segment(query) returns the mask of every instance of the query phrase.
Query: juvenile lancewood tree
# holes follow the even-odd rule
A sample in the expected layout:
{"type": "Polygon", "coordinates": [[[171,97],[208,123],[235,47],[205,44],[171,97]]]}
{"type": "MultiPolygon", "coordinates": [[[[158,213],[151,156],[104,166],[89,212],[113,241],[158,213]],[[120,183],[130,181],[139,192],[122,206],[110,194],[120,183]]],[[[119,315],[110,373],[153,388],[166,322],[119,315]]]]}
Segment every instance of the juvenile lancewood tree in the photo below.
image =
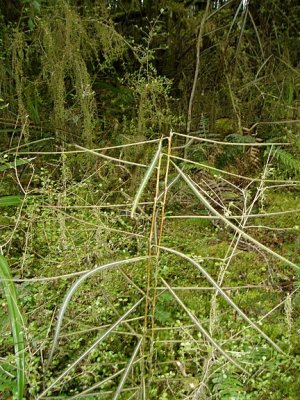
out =
{"type": "Polygon", "coordinates": [[[192,1],[15,0],[0,3],[0,251],[0,324],[0,397],[4,399],[231,399],[298,399],[299,395],[299,250],[300,236],[299,171],[299,37],[300,9],[296,0],[196,0],[192,1]]]}

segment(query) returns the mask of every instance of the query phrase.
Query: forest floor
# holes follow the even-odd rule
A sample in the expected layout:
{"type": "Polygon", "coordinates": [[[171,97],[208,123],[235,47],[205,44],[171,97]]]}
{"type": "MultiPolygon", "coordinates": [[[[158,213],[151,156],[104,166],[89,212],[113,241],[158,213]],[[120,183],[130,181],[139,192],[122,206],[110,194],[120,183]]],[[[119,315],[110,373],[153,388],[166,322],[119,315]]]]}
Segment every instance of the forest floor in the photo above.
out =
{"type": "MultiPolygon", "coordinates": [[[[98,399],[112,399],[127,368],[126,380],[120,390],[120,399],[142,398],[140,392],[142,370],[148,382],[146,386],[149,399],[183,399],[196,392],[204,380],[206,397],[220,399],[297,399],[300,389],[298,377],[300,364],[299,329],[300,315],[299,275],[298,271],[250,242],[239,237],[229,228],[210,219],[196,218],[204,212],[193,199],[183,204],[183,197],[176,203],[172,197],[166,208],[159,249],[147,262],[149,237],[151,233],[151,212],[141,207],[137,218],[130,219],[128,206],[87,204],[92,195],[87,183],[77,184],[61,193],[56,182],[47,181],[44,187],[45,196],[31,196],[15,215],[14,208],[7,208],[1,217],[3,240],[9,238],[7,257],[14,278],[24,325],[27,398],[79,398],[98,399]],[[90,347],[120,318],[120,322],[95,348],[90,347]],[[121,317],[141,299],[145,299],[133,309],[130,316],[121,317]],[[217,296],[213,284],[224,289],[217,296]],[[120,260],[118,265],[100,267],[120,260]],[[58,317],[64,301],[64,314],[58,317]],[[55,328],[58,340],[53,345],[55,328]],[[255,325],[250,326],[244,315],[255,325]],[[52,348],[54,356],[48,360],[52,348]]],[[[299,265],[300,231],[300,213],[284,213],[275,216],[250,217],[246,230],[255,239],[291,262],[299,265]]],[[[0,380],[4,398],[9,398],[15,387],[13,343],[6,303],[3,297],[0,318],[2,327],[0,380]]],[[[264,204],[254,212],[264,214],[299,209],[299,194],[297,189],[273,190],[264,199],[264,204]]]]}

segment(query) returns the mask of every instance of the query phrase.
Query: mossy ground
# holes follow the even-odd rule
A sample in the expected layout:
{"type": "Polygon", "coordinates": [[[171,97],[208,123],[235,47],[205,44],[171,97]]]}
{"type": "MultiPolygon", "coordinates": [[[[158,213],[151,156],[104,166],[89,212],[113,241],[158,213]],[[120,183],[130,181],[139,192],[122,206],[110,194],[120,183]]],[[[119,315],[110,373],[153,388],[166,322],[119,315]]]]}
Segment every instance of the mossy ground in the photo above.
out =
{"type": "MultiPolygon", "coordinates": [[[[297,377],[300,364],[300,350],[298,338],[300,297],[297,291],[298,274],[289,267],[245,244],[238,248],[224,275],[222,286],[234,302],[274,341],[284,350],[285,355],[278,354],[251,328],[242,319],[221,296],[217,296],[217,311],[213,338],[250,372],[249,376],[242,374],[216,353],[212,376],[209,381],[210,390],[221,398],[230,399],[233,392],[236,399],[297,399],[300,388],[297,377]],[[286,301],[291,293],[290,302],[286,301]]],[[[54,322],[66,292],[75,278],[57,279],[50,281],[27,281],[16,284],[26,327],[28,399],[36,397],[46,382],[52,379],[60,373],[141,296],[141,291],[146,291],[146,266],[143,262],[124,267],[120,270],[106,271],[87,280],[74,295],[67,309],[53,365],[45,373],[45,365],[53,333],[54,322]]],[[[45,207],[37,199],[25,207],[18,228],[10,247],[10,259],[14,261],[11,266],[15,277],[29,279],[58,276],[92,268],[97,265],[134,256],[138,253],[147,255],[149,221],[137,223],[115,212],[97,212],[84,209],[73,209],[64,213],[45,207]],[[141,237],[117,233],[120,229],[134,234],[140,232],[141,237]]],[[[152,386],[149,390],[149,398],[183,398],[201,378],[204,361],[213,350],[170,293],[163,288],[161,277],[172,287],[179,288],[176,292],[185,305],[192,311],[206,330],[210,330],[212,289],[208,281],[191,263],[162,251],[157,265],[158,285],[153,336],[155,353],[152,365],[152,386]],[[184,375],[177,362],[184,365],[184,375]]],[[[52,395],[62,396],[75,394],[93,385],[126,365],[136,343],[135,332],[143,332],[145,306],[140,306],[131,316],[134,320],[124,324],[95,350],[63,381],[63,385],[53,389],[52,395]]],[[[211,221],[200,219],[170,219],[166,218],[161,245],[178,250],[201,264],[213,279],[217,281],[233,235],[230,230],[214,226],[211,221]]],[[[298,214],[286,214],[279,217],[252,219],[251,225],[265,224],[282,230],[249,227],[249,232],[276,251],[297,263],[299,259],[299,232],[300,218],[298,214]]],[[[298,208],[298,193],[292,191],[284,194],[277,193],[269,197],[264,212],[298,208]]],[[[3,328],[1,357],[9,367],[13,366],[13,352],[6,306],[3,301],[1,319],[3,328]]],[[[118,377],[100,388],[104,390],[115,390],[118,377]]],[[[7,378],[2,390],[9,396],[10,382],[7,378]]],[[[138,384],[138,366],[132,376],[132,384],[138,384]]],[[[7,220],[15,220],[8,212],[1,226],[7,228],[7,220]]],[[[128,399],[125,391],[121,398],[128,399]]],[[[153,288],[148,294],[153,295],[153,288]]]]}

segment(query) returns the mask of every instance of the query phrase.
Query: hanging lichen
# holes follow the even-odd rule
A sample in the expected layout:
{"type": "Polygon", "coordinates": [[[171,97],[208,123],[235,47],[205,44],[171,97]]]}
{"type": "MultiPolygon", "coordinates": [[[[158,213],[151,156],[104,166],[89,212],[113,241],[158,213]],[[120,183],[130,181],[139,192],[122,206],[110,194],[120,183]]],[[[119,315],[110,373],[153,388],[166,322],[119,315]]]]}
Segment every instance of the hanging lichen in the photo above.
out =
{"type": "MultiPolygon", "coordinates": [[[[43,41],[42,73],[47,84],[50,97],[53,103],[53,123],[58,132],[70,132],[81,137],[84,144],[88,146],[92,145],[95,135],[96,117],[97,119],[95,95],[92,86],[93,77],[88,69],[88,63],[96,58],[102,69],[107,67],[117,58],[121,56],[125,48],[121,36],[117,34],[109,20],[105,6],[100,18],[96,19],[91,16],[79,15],[80,14],[66,2],[57,3],[57,7],[53,8],[53,14],[44,18],[40,25],[43,41]],[[105,14],[107,18],[104,24],[105,14]]],[[[68,135],[65,133],[62,138],[66,139],[68,135]]]]}
{"type": "Polygon", "coordinates": [[[23,70],[24,66],[24,53],[26,45],[25,42],[24,34],[16,29],[13,39],[12,44],[12,74],[15,81],[15,86],[17,98],[18,114],[20,121],[22,125],[22,133],[26,141],[28,138],[28,118],[26,109],[24,103],[23,99],[24,81],[24,74],[23,70]]]}
{"type": "Polygon", "coordinates": [[[138,106],[137,127],[139,135],[147,137],[154,135],[160,134],[164,131],[168,131],[170,128],[173,121],[173,116],[170,109],[170,98],[169,94],[171,83],[168,79],[162,77],[152,76],[148,79],[140,78],[135,82],[135,91],[138,96],[138,106]]]}

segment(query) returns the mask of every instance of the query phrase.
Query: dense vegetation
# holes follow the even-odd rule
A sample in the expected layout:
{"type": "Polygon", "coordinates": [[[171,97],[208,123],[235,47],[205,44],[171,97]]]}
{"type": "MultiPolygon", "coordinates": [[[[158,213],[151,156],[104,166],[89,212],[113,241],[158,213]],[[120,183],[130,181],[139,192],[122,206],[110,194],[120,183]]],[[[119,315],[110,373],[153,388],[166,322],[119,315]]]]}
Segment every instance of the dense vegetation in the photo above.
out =
{"type": "Polygon", "coordinates": [[[299,344],[300,302],[300,205],[299,198],[300,168],[299,147],[300,119],[300,7],[296,0],[143,0],[11,0],[0,3],[0,132],[0,276],[1,282],[0,399],[168,399],[277,400],[299,398],[300,348],[299,344]]]}

